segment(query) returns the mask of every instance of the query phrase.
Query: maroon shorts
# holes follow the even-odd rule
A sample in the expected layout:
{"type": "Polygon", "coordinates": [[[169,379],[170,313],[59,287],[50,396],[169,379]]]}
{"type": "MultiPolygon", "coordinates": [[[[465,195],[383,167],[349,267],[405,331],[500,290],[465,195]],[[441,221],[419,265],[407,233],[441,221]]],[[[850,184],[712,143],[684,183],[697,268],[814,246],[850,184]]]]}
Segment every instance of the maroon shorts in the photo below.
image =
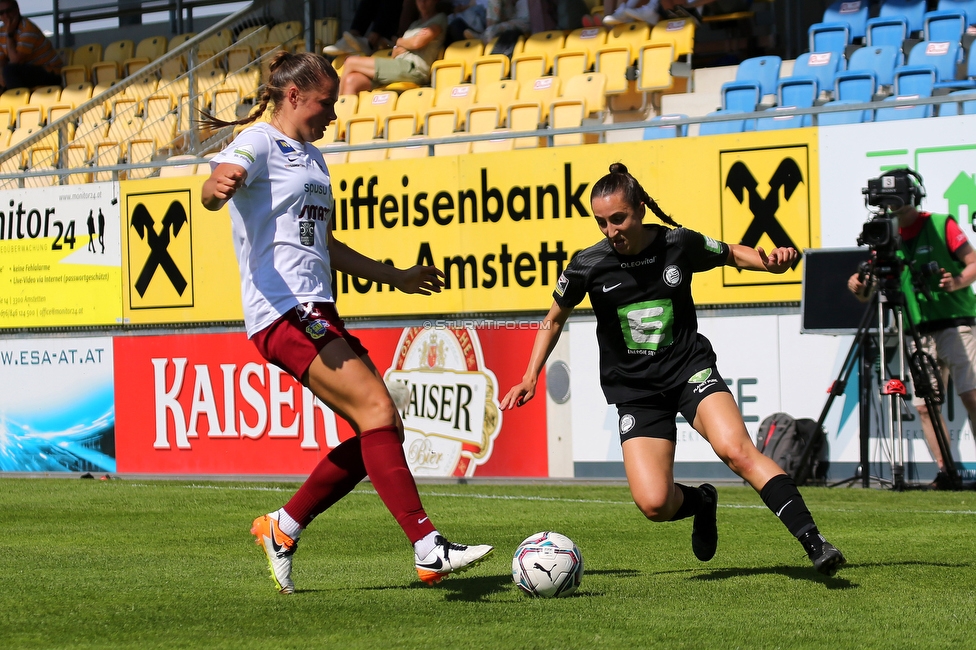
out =
{"type": "Polygon", "coordinates": [[[301,382],[303,376],[314,359],[325,346],[337,339],[344,339],[359,358],[369,353],[357,337],[348,332],[333,303],[318,302],[299,305],[283,314],[269,326],[255,334],[251,339],[264,358],[285,370],[301,382]]]}

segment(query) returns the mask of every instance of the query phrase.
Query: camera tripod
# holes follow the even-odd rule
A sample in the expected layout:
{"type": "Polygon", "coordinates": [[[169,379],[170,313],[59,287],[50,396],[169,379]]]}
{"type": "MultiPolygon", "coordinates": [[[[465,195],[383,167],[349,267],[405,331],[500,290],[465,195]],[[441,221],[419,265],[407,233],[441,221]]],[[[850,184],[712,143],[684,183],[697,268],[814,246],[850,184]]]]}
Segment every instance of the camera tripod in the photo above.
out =
{"type": "MultiPolygon", "coordinates": [[[[923,352],[919,333],[906,308],[904,295],[895,285],[897,278],[879,278],[872,273],[869,278],[877,281],[878,287],[865,311],[838,377],[831,385],[828,398],[817,421],[816,432],[822,427],[834,399],[843,393],[854,367],[858,367],[860,412],[859,433],[860,450],[859,465],[853,477],[831,484],[831,487],[861,481],[863,487],[870,487],[870,414],[873,355],[870,327],[873,317],[877,318],[877,352],[880,364],[879,386],[885,418],[881,433],[888,441],[890,449],[891,480],[874,477],[882,485],[888,483],[894,490],[906,489],[901,400],[908,396],[903,379],[906,367],[905,334],[910,335],[914,344],[914,350],[909,359],[915,394],[924,399],[943,459],[945,472],[953,489],[961,489],[962,482],[952,457],[940,406],[945,399],[940,372],[931,357],[923,352]],[[889,376],[886,354],[886,313],[891,313],[896,337],[899,376],[889,376]]],[[[811,437],[803,451],[800,466],[807,467],[815,438],[811,437]]]]}

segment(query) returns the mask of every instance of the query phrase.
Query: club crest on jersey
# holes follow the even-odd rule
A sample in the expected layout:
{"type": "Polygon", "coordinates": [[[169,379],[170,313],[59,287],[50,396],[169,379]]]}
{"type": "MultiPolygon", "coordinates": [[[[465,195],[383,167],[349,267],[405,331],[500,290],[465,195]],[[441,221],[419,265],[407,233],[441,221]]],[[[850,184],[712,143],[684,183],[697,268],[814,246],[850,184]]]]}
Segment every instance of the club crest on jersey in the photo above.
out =
{"type": "Polygon", "coordinates": [[[330,326],[330,323],[326,320],[317,319],[310,322],[305,329],[307,334],[314,340],[320,339],[327,333],[330,326]]]}
{"type": "Polygon", "coordinates": [[[675,265],[670,265],[664,270],[663,279],[666,284],[671,287],[675,287],[681,283],[681,270],[675,265]]]}
{"type": "Polygon", "coordinates": [[[292,146],[283,140],[277,138],[275,141],[278,147],[283,154],[289,154],[297,152],[292,146]]]}
{"type": "Polygon", "coordinates": [[[565,291],[568,287],[568,279],[565,274],[561,274],[556,283],[555,292],[560,296],[564,296],[565,291]]]}
{"type": "Polygon", "coordinates": [[[629,414],[625,414],[620,418],[619,423],[619,430],[620,434],[625,434],[631,430],[635,425],[636,421],[633,415],[629,414]]]}

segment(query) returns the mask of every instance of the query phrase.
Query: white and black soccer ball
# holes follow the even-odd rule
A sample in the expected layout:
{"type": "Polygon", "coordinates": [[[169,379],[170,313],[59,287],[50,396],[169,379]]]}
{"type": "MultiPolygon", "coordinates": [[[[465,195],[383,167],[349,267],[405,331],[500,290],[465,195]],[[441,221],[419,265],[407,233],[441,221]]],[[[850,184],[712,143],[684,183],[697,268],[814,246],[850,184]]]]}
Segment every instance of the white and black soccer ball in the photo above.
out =
{"type": "Polygon", "coordinates": [[[583,561],[582,554],[573,541],[564,535],[552,531],[536,533],[525,539],[516,549],[512,565],[513,580],[522,591],[532,596],[547,597],[562,597],[573,593],[581,583],[583,572],[583,561]]]}

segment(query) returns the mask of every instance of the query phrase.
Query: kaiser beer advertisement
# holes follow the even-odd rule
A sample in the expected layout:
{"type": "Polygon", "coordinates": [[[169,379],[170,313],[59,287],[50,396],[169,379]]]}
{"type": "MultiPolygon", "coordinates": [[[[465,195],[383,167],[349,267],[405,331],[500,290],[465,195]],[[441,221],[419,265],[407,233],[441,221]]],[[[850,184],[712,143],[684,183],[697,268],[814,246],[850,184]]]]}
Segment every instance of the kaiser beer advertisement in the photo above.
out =
{"type": "MultiPolygon", "coordinates": [[[[329,450],[354,434],[349,425],[282,370],[263,360],[243,333],[119,337],[115,340],[118,468],[119,473],[307,475],[329,450]]],[[[499,394],[520,380],[539,324],[510,321],[452,322],[431,321],[420,327],[355,330],[393,393],[405,430],[404,448],[410,470],[419,477],[511,476],[540,477],[548,475],[545,399],[538,399],[503,416],[498,406],[499,394]]]]}

